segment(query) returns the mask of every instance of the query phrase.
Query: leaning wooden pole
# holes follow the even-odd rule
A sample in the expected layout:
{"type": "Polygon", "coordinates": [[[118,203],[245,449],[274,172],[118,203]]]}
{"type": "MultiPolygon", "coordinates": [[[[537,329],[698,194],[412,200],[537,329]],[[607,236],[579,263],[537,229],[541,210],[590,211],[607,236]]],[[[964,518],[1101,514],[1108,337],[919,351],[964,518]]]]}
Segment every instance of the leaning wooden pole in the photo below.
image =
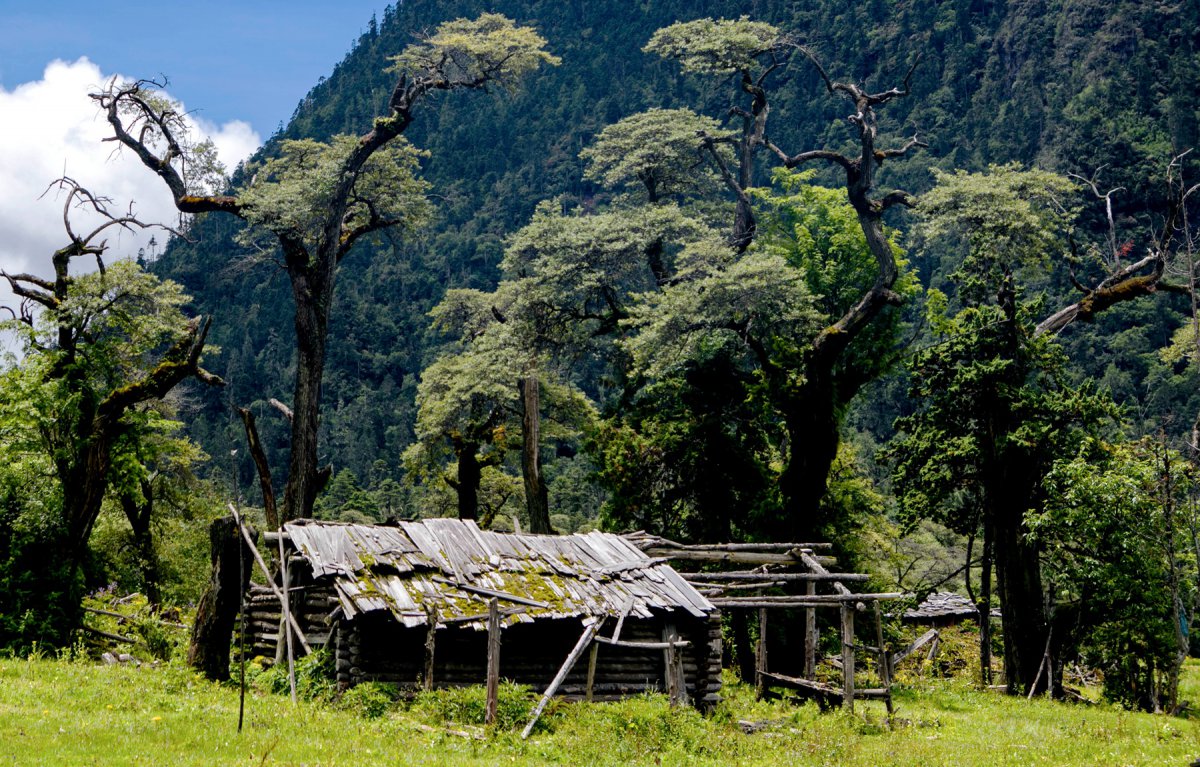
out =
{"type": "MultiPolygon", "coordinates": [[[[283,603],[285,596],[278,587],[274,584],[270,570],[260,555],[256,546],[241,522],[240,516],[231,503],[229,507],[239,530],[246,541],[255,560],[267,580],[267,585],[278,599],[283,603]]],[[[293,617],[289,614],[285,620],[295,633],[296,638],[306,653],[311,653],[311,649],[303,632],[293,617]]]]}
{"type": "Polygon", "coordinates": [[[529,722],[521,734],[522,739],[527,739],[546,706],[584,651],[589,646],[599,629],[602,621],[596,620],[586,628],[534,709],[529,722]]]}
{"type": "Polygon", "coordinates": [[[282,591],[283,597],[281,604],[286,641],[286,647],[290,696],[293,704],[297,704],[297,696],[295,676],[295,664],[292,632],[288,630],[288,625],[292,620],[290,605],[290,578],[283,543],[283,536],[278,536],[278,544],[282,591]]]}

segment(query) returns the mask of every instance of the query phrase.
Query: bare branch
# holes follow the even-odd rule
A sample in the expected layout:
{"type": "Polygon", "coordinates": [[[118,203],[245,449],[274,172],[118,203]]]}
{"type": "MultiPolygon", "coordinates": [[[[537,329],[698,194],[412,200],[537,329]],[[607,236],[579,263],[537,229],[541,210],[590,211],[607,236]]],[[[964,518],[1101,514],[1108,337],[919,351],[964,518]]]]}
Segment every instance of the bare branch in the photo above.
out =
{"type": "Polygon", "coordinates": [[[292,410],[286,404],[275,398],[268,399],[268,404],[277,410],[286,418],[289,423],[293,422],[294,415],[292,410]]]}
{"type": "Polygon", "coordinates": [[[768,140],[765,145],[779,157],[786,168],[794,168],[804,163],[816,160],[822,160],[836,164],[847,170],[851,168],[852,162],[849,158],[837,152],[830,150],[812,150],[789,156],[777,146],[768,140]]]}
{"type": "Polygon", "coordinates": [[[875,160],[880,163],[885,159],[900,157],[905,155],[914,148],[928,148],[928,143],[921,140],[917,136],[913,136],[902,147],[875,151],[875,160]]]}

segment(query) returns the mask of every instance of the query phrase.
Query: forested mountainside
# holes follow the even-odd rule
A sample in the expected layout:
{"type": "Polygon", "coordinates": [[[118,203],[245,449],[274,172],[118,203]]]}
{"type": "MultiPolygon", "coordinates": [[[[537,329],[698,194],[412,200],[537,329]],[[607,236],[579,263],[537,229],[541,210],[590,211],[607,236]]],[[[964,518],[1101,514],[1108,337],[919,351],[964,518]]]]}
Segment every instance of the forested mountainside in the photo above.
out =
{"type": "MultiPolygon", "coordinates": [[[[1195,86],[1200,10],[1195,4],[1118,0],[984,2],[980,0],[885,2],[663,0],[635,3],[619,0],[451,1],[407,0],[373,21],[340,64],[304,98],[292,119],[262,150],[269,156],[283,139],[363,132],[386,104],[392,82],[388,58],[443,20],[495,11],[537,28],[562,64],[537,71],[520,89],[478,97],[443,96],[427,101],[407,136],[428,154],[421,162],[436,205],[436,220],[426,230],[363,241],[341,265],[324,386],[322,461],[374,485],[400,476],[402,451],[412,441],[417,378],[443,342],[429,328],[428,311],[449,287],[493,287],[506,237],[526,223],[539,201],[561,197],[563,206],[601,207],[609,193],[583,178],[579,151],[606,125],[646,108],[688,106],[712,116],[726,112],[731,89],[681,73],[672,63],[641,52],[652,31],[679,20],[712,17],[761,19],[791,31],[815,51],[832,76],[886,89],[896,84],[918,54],[911,95],[880,113],[880,135],[895,143],[917,133],[930,147],[886,168],[884,181],[918,194],[932,186],[930,168],[977,170],[1012,161],[1088,176],[1103,165],[1102,185],[1126,189],[1114,197],[1118,221],[1148,225],[1163,203],[1162,169],[1174,151],[1196,145],[1199,97],[1195,86]]],[[[221,393],[196,392],[187,428],[212,456],[223,456],[244,441],[232,407],[254,404],[261,416],[270,396],[288,402],[294,367],[290,302],[286,278],[270,255],[251,254],[233,241],[236,225],[231,217],[212,216],[197,221],[187,243],[176,239],[152,269],[183,284],[198,311],[215,316],[210,340],[221,348],[207,363],[230,383],[221,393]]],[[[1076,375],[1097,377],[1146,418],[1174,407],[1189,415],[1198,411],[1191,388],[1153,353],[1168,341],[1179,316],[1168,301],[1142,301],[1102,316],[1103,333],[1072,329],[1076,375]]],[[[828,98],[814,68],[795,58],[772,102],[772,140],[793,148],[847,148],[846,103],[828,98]]],[[[860,409],[859,426],[883,431],[902,408],[903,385],[883,383],[860,409]]],[[[286,464],[287,430],[282,419],[263,415],[258,426],[278,474],[286,464]]],[[[916,263],[924,283],[937,285],[942,264],[916,263]]],[[[248,463],[241,467],[243,486],[253,478],[248,463]]]]}

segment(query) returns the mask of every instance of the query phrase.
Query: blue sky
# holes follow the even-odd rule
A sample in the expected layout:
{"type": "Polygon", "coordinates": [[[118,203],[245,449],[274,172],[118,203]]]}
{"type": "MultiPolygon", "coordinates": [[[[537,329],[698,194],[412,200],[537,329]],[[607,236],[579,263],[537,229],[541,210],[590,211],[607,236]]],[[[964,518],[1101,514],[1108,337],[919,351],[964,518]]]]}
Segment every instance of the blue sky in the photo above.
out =
{"type": "Polygon", "coordinates": [[[117,72],[134,77],[169,76],[171,93],[208,121],[219,124],[232,120],[246,120],[260,136],[270,135],[281,121],[287,122],[299,101],[322,75],[327,75],[367,27],[373,12],[381,18],[387,0],[341,0],[337,2],[298,0],[268,2],[215,0],[199,3],[182,3],[169,0],[104,3],[96,0],[50,0],[46,2],[0,0],[0,85],[7,90],[40,78],[46,65],[55,58],[71,62],[84,55],[105,73],[117,72]]]}
{"type": "MultiPolygon", "coordinates": [[[[373,13],[381,17],[388,0],[364,0],[267,2],[216,0],[200,3],[79,0],[0,0],[0,271],[50,274],[50,255],[64,244],[62,197],[46,187],[65,174],[95,193],[110,197],[116,210],[131,207],[142,221],[169,224],[178,221],[174,205],[164,185],[129,153],[114,152],[114,144],[103,142],[108,128],[88,95],[111,78],[169,78],[168,95],[182,103],[192,119],[193,132],[211,137],[229,169],[251,154],[276,127],[289,119],[296,105],[323,74],[327,76],[367,28],[373,13]]],[[[118,232],[109,243],[108,258],[132,257],[149,242],[150,233],[118,232]]],[[[15,304],[5,281],[0,280],[0,307],[15,304]]],[[[71,213],[77,228],[87,225],[86,211],[71,213]]],[[[0,352],[8,345],[0,337],[0,352]]]]}

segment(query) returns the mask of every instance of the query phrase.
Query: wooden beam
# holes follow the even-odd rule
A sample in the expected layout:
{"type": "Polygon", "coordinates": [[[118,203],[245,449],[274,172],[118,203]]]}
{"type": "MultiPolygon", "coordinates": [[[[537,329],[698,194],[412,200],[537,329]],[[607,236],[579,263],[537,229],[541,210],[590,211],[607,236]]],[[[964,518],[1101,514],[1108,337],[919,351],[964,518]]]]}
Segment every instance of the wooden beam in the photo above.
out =
{"type": "Polygon", "coordinates": [[[816,561],[833,564],[837,561],[831,557],[815,557],[798,549],[785,553],[737,551],[705,550],[653,547],[643,550],[649,556],[666,558],[678,561],[690,561],[757,564],[775,564],[794,565],[802,562],[802,556],[807,556],[816,561]]]}
{"type": "Polygon", "coordinates": [[[666,649],[670,646],[678,648],[688,647],[691,643],[686,640],[678,640],[670,644],[665,641],[659,642],[622,640],[616,640],[601,636],[596,636],[595,642],[611,646],[635,649],[656,650],[661,650],[666,649]]]}
{"type": "Polygon", "coordinates": [[[854,573],[834,573],[830,572],[820,573],[808,572],[804,573],[762,572],[679,572],[680,576],[688,580],[711,581],[745,581],[749,582],[782,581],[818,582],[827,581],[864,582],[870,579],[868,574],[854,573]]]}
{"type": "Polygon", "coordinates": [[[498,704],[499,670],[501,636],[500,613],[498,606],[498,598],[494,597],[488,601],[489,607],[487,629],[488,634],[487,653],[486,695],[485,724],[494,724],[496,719],[498,704]]]}
{"type": "Polygon", "coordinates": [[[590,704],[593,700],[593,691],[598,657],[599,643],[593,643],[590,650],[586,684],[586,701],[590,704]]]}
{"type": "Polygon", "coordinates": [[[664,651],[664,675],[666,686],[666,691],[672,706],[684,705],[687,701],[686,680],[684,672],[682,654],[676,650],[676,646],[680,640],[676,625],[672,622],[667,622],[664,627],[663,633],[664,651]]]}
{"type": "Polygon", "coordinates": [[[844,603],[869,602],[883,600],[901,599],[910,595],[899,593],[867,593],[859,594],[849,592],[845,594],[819,595],[749,596],[743,597],[715,597],[710,600],[714,605],[735,607],[740,606],[777,606],[781,607],[796,606],[823,605],[835,606],[844,603]]]}
{"type": "Polygon", "coordinates": [[[506,592],[461,583],[438,576],[434,576],[430,579],[440,584],[452,586],[461,590],[524,605],[545,609],[549,609],[553,606],[548,603],[523,597],[506,592]]]}
{"type": "Polygon", "coordinates": [[[891,694],[891,681],[890,654],[885,647],[882,623],[882,615],[879,602],[875,602],[874,607],[877,643],[878,647],[877,657],[880,681],[883,687],[888,693],[885,698],[890,727],[894,714],[894,706],[891,694]]]}
{"type": "MultiPolygon", "coordinates": [[[[828,575],[829,571],[824,566],[823,562],[816,558],[806,554],[802,554],[801,559],[806,566],[814,573],[822,575],[828,575]]],[[[834,591],[845,596],[851,592],[841,583],[835,581],[833,584],[834,591]]]]}
{"type": "Polygon", "coordinates": [[[939,632],[935,629],[930,629],[928,631],[905,648],[892,654],[891,659],[891,664],[892,668],[919,649],[939,636],[939,632]]]}
{"type": "Polygon", "coordinates": [[[576,644],[549,685],[533,711],[530,720],[522,732],[521,739],[527,739],[546,706],[584,651],[588,647],[599,630],[601,621],[596,621],[586,627],[576,644]]]}

